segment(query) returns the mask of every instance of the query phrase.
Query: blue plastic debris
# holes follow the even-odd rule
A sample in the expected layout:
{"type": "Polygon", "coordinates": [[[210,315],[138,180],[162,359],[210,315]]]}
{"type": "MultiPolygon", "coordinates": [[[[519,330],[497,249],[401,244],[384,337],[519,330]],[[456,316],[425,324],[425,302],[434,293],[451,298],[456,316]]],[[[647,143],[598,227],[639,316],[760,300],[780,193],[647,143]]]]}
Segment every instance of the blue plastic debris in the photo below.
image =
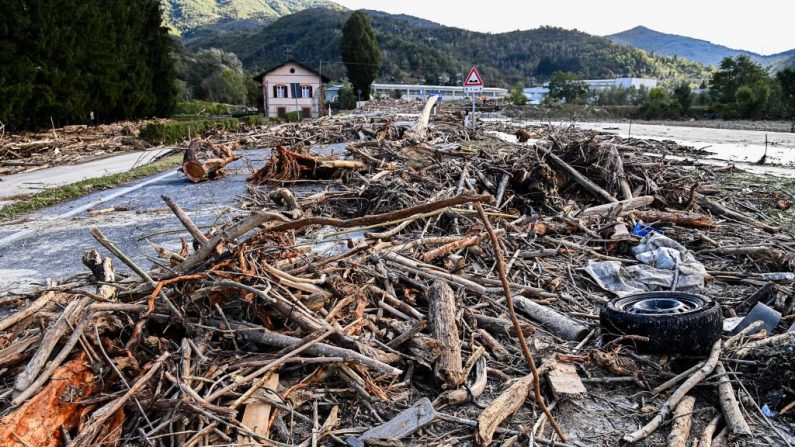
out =
{"type": "Polygon", "coordinates": [[[764,404],[761,409],[763,414],[764,414],[766,417],[771,418],[775,417],[776,413],[771,410],[767,404],[764,404]]]}
{"type": "Polygon", "coordinates": [[[662,234],[665,232],[652,226],[644,224],[642,220],[638,220],[633,227],[631,234],[638,237],[644,237],[651,233],[656,232],[662,234]]]}

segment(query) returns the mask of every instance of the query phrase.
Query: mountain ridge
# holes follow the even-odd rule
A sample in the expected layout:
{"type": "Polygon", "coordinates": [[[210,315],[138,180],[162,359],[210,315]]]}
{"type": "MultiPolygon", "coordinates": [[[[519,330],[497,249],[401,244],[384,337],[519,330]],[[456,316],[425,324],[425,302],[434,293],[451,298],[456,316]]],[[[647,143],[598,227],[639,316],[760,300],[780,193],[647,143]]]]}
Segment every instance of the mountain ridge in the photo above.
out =
{"type": "MultiPolygon", "coordinates": [[[[518,83],[528,84],[548,79],[554,71],[573,71],[586,78],[633,76],[655,77],[669,81],[687,79],[698,83],[707,77],[705,68],[699,64],[662,56],[651,56],[644,51],[616,44],[608,39],[573,30],[549,27],[495,34],[477,32],[446,26],[411,16],[390,14],[377,11],[365,11],[370,18],[384,56],[384,66],[379,74],[379,80],[399,82],[454,83],[470,66],[476,65],[489,84],[510,87],[518,83]]],[[[277,64],[289,56],[318,68],[323,60],[323,72],[333,78],[343,78],[344,70],[339,53],[339,42],[343,23],[352,12],[314,8],[283,17],[265,26],[261,30],[202,36],[185,43],[193,49],[214,47],[235,52],[248,70],[254,72],[277,64]]]]}
{"type": "Polygon", "coordinates": [[[775,62],[795,55],[795,49],[768,55],[764,55],[746,50],[732,48],[705,40],[691,37],[657,31],[644,26],[637,26],[628,30],[606,36],[604,36],[616,42],[642,49],[646,51],[673,57],[681,57],[707,65],[717,66],[723,58],[746,55],[761,65],[767,66],[775,62]]]}

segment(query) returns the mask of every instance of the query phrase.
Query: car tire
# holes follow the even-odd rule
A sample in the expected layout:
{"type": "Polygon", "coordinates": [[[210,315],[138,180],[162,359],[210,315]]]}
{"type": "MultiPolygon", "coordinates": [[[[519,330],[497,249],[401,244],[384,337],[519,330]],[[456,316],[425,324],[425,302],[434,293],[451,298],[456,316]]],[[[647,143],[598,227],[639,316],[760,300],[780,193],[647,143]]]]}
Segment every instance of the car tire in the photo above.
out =
{"type": "Polygon", "coordinates": [[[603,338],[607,340],[615,339],[623,335],[636,335],[648,337],[648,342],[631,341],[640,351],[659,353],[678,353],[699,354],[708,352],[721,335],[723,316],[720,306],[714,300],[700,295],[678,292],[647,292],[613,299],[600,309],[600,316],[603,338]]]}

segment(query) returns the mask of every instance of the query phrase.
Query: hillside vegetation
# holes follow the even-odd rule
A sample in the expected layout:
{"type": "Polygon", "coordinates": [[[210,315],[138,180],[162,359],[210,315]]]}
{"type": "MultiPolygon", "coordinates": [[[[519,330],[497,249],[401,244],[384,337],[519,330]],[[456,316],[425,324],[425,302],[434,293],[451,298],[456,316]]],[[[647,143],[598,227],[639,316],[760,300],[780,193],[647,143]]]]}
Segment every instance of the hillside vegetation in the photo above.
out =
{"type": "Polygon", "coordinates": [[[223,26],[238,21],[238,27],[249,28],[257,27],[264,23],[269,23],[280,17],[292,14],[305,9],[320,7],[336,9],[343,9],[339,5],[327,0],[161,0],[163,5],[165,24],[177,33],[183,33],[207,26],[219,24],[223,26]]]}
{"type": "MultiPolygon", "coordinates": [[[[487,84],[508,87],[518,83],[526,84],[548,80],[555,71],[570,71],[586,78],[607,78],[623,76],[655,77],[669,82],[685,80],[698,83],[709,75],[702,65],[678,58],[648,55],[645,51],[616,44],[606,38],[592,36],[582,32],[550,27],[496,34],[480,33],[441,25],[414,17],[367,11],[385,59],[378,80],[390,82],[456,83],[472,65],[477,65],[487,84]]],[[[215,47],[234,52],[249,71],[257,71],[278,64],[289,55],[313,67],[319,68],[331,78],[342,78],[345,72],[339,52],[342,26],[351,12],[318,8],[305,10],[279,19],[258,31],[229,32],[202,36],[188,43],[193,49],[215,47]]]]}
{"type": "Polygon", "coordinates": [[[638,26],[629,30],[614,34],[607,37],[616,42],[639,48],[657,54],[668,56],[676,56],[709,65],[718,66],[724,58],[745,55],[749,57],[755,62],[761,65],[766,66],[791,56],[795,56],[795,49],[785,52],[769,55],[763,55],[749,51],[733,49],[704,40],[678,35],[662,33],[642,26],[638,26]]]}

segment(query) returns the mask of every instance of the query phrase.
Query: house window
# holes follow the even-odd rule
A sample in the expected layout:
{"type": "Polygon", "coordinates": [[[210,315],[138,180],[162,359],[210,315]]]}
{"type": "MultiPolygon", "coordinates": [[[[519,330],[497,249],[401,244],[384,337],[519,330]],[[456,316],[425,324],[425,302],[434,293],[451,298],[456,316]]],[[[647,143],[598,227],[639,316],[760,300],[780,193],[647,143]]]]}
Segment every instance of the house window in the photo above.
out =
{"type": "Polygon", "coordinates": [[[287,98],[287,86],[285,85],[275,85],[273,88],[273,97],[276,98],[287,98]]]}
{"type": "Polygon", "coordinates": [[[305,107],[303,108],[302,109],[302,118],[311,118],[311,108],[305,107]]]}
{"type": "Polygon", "coordinates": [[[286,108],[284,107],[278,107],[277,110],[277,116],[280,118],[285,118],[286,116],[286,108]]]}
{"type": "Polygon", "coordinates": [[[302,86],[301,87],[301,97],[304,98],[312,98],[312,86],[304,85],[302,86]]]}

